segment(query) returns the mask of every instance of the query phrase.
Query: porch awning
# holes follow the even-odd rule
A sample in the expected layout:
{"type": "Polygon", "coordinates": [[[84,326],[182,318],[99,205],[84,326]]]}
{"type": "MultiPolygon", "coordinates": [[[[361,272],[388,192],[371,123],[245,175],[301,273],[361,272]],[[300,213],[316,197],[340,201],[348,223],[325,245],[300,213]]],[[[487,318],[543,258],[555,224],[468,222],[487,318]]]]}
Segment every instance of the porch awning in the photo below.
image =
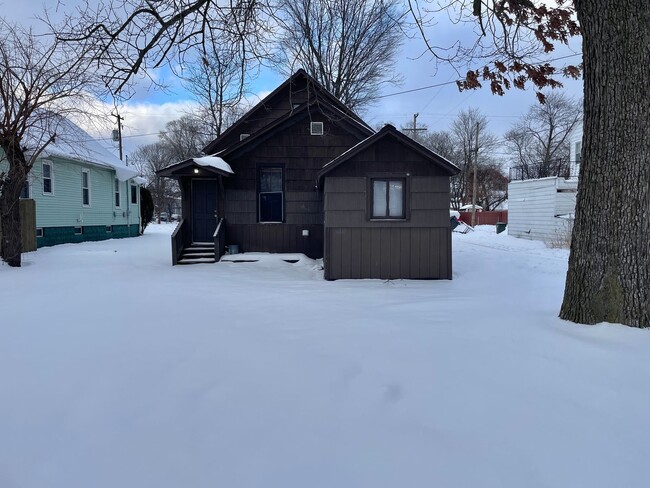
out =
{"type": "Polygon", "coordinates": [[[182,176],[199,175],[219,175],[228,177],[235,174],[229,164],[220,157],[216,156],[203,156],[188,159],[184,161],[170,165],[156,172],[157,176],[169,177],[174,178],[182,176]]]}

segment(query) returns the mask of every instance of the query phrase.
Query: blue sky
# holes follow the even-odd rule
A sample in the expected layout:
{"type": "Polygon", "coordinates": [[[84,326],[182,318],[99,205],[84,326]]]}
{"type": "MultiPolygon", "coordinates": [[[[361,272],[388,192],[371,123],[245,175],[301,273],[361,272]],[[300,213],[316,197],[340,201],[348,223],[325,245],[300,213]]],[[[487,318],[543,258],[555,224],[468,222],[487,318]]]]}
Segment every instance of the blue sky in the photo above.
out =
{"type": "MultiPolygon", "coordinates": [[[[392,123],[398,127],[411,123],[414,113],[419,113],[418,124],[424,124],[432,130],[443,130],[448,128],[459,111],[472,107],[479,108],[489,119],[491,132],[500,137],[520,117],[525,114],[531,104],[537,103],[534,90],[511,90],[502,97],[492,95],[487,88],[460,93],[454,84],[417,91],[407,91],[455,80],[457,76],[456,72],[448,66],[436,66],[424,52],[424,42],[416,37],[405,41],[395,61],[397,71],[402,75],[404,82],[399,86],[385,86],[380,94],[385,96],[361,115],[372,126],[387,122],[392,123]],[[408,92],[392,96],[386,96],[400,92],[408,92]]],[[[163,128],[166,122],[182,115],[192,108],[189,96],[170,72],[166,70],[155,74],[169,82],[170,91],[163,91],[150,88],[145,83],[139,84],[135,95],[121,110],[125,117],[125,147],[127,153],[133,151],[138,145],[155,141],[155,133],[163,128]]],[[[44,8],[42,0],[24,0],[8,9],[0,3],[0,10],[13,21],[34,23],[35,15],[44,8]]],[[[254,101],[272,90],[283,81],[283,76],[266,68],[250,85],[251,89],[250,100],[254,101]]],[[[457,25],[439,23],[431,34],[441,45],[449,44],[459,38],[471,39],[472,33],[457,25]]],[[[577,98],[582,95],[582,82],[564,79],[566,93],[577,98]]],[[[579,40],[575,40],[571,48],[561,47],[550,57],[560,57],[580,52],[579,40]]],[[[579,63],[581,57],[577,56],[560,62],[579,63]]],[[[65,8],[70,8],[76,0],[68,0],[65,8]]]]}

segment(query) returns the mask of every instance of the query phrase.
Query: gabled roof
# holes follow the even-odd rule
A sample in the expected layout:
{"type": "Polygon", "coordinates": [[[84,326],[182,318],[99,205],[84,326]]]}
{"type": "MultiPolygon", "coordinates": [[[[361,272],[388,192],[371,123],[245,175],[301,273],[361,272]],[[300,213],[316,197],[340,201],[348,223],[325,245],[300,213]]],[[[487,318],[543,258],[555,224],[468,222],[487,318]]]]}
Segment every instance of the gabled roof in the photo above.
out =
{"type": "MultiPolygon", "coordinates": [[[[56,134],[54,141],[47,145],[45,149],[41,154],[40,158],[60,158],[107,168],[114,170],[119,181],[125,181],[138,175],[138,171],[131,167],[127,167],[125,163],[103,146],[89,134],[75,123],[64,117],[54,115],[47,119],[48,125],[47,132],[51,132],[56,134]]],[[[39,137],[35,134],[30,134],[26,145],[38,145],[39,137]]]]}
{"type": "Polygon", "coordinates": [[[156,172],[157,176],[173,177],[187,169],[199,169],[199,167],[206,170],[210,174],[214,174],[224,176],[232,176],[234,173],[230,165],[221,158],[216,156],[205,156],[203,157],[190,158],[184,161],[170,165],[156,172]]]}
{"type": "Polygon", "coordinates": [[[321,186],[322,180],[325,175],[365,149],[385,138],[391,138],[395,139],[421,155],[430,162],[437,165],[451,176],[460,172],[460,170],[456,165],[405,135],[393,126],[389,124],[384,126],[381,130],[368,137],[325,165],[318,173],[318,185],[321,186]]]}
{"type": "MultiPolygon", "coordinates": [[[[214,153],[219,141],[223,140],[239,130],[242,124],[246,123],[250,118],[252,114],[262,107],[270,106],[273,99],[283,91],[291,89],[291,85],[301,78],[306,80],[322,97],[326,101],[332,106],[349,118],[354,120],[359,124],[366,126],[369,129],[363,120],[319,83],[316,79],[309,75],[304,69],[300,68],[296,72],[258,103],[226,130],[218,137],[203,148],[203,152],[207,154],[214,153]]],[[[288,114],[296,110],[288,110],[288,114]]]]}
{"type": "Polygon", "coordinates": [[[297,108],[291,111],[262,128],[250,136],[215,154],[221,157],[225,157],[234,153],[251,149],[267,138],[277,130],[287,125],[292,123],[292,119],[297,120],[307,116],[311,108],[317,108],[326,115],[329,114],[337,120],[346,123],[356,130],[363,136],[368,136],[373,134],[373,130],[369,128],[366,124],[358,122],[356,118],[352,118],[341,112],[337,106],[326,101],[313,99],[309,102],[303,103],[297,108]]]}

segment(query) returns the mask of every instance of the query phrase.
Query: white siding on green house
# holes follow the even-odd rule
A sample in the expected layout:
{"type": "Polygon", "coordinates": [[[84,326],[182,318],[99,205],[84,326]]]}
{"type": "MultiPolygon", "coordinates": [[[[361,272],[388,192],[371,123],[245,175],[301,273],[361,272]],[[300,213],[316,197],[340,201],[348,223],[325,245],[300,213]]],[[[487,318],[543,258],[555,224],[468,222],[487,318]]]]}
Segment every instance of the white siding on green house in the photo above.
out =
{"type": "Polygon", "coordinates": [[[508,233],[515,237],[539,240],[549,243],[558,242],[566,233],[573,219],[569,218],[575,209],[577,185],[577,180],[573,179],[566,180],[558,177],[550,177],[538,179],[512,182],[508,184],[508,233]]]}

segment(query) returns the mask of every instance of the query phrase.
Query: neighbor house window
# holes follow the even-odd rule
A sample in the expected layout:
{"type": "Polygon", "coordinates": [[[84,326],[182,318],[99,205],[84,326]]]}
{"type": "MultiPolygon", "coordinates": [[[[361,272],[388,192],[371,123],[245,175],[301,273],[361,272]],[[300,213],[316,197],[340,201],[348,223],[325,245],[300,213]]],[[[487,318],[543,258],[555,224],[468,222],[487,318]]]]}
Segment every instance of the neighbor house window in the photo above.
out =
{"type": "Polygon", "coordinates": [[[108,225],[107,227],[106,225],[106,232],[108,233],[112,233],[113,229],[113,226],[112,225],[108,225]]]}
{"type": "Polygon", "coordinates": [[[405,179],[390,179],[374,178],[372,181],[372,208],[371,217],[374,219],[402,219],[406,218],[405,207],[405,179]]]}
{"type": "Polygon", "coordinates": [[[283,222],[283,168],[279,167],[267,167],[259,169],[259,222],[283,222]]]}
{"type": "Polygon", "coordinates": [[[20,198],[24,199],[28,199],[31,198],[31,187],[30,183],[29,178],[27,178],[24,183],[23,187],[21,191],[20,198]]]}
{"type": "Polygon", "coordinates": [[[42,162],[42,174],[43,194],[53,194],[53,170],[52,163],[48,162],[42,162]]]}
{"type": "Polygon", "coordinates": [[[581,142],[576,142],[575,145],[575,164],[577,165],[581,164],[582,154],[581,142]]]}
{"type": "Polygon", "coordinates": [[[138,201],[138,187],[135,185],[131,185],[131,204],[136,205],[137,205],[138,201]]]}
{"type": "Polygon", "coordinates": [[[91,197],[90,192],[90,170],[86,169],[82,169],[82,202],[83,206],[90,206],[90,201],[91,197]]]}
{"type": "Polygon", "coordinates": [[[83,227],[81,226],[77,226],[79,227],[75,227],[74,231],[75,235],[82,235],[83,233],[83,227]]]}
{"type": "Polygon", "coordinates": [[[115,178],[114,183],[114,199],[116,209],[121,207],[121,191],[120,182],[118,178],[115,178]]]}
{"type": "Polygon", "coordinates": [[[311,135],[319,135],[319,136],[324,134],[324,126],[323,122],[311,122],[310,125],[310,131],[311,135]]]}
{"type": "Polygon", "coordinates": [[[44,234],[43,228],[36,228],[36,237],[40,237],[42,238],[44,234]]]}

